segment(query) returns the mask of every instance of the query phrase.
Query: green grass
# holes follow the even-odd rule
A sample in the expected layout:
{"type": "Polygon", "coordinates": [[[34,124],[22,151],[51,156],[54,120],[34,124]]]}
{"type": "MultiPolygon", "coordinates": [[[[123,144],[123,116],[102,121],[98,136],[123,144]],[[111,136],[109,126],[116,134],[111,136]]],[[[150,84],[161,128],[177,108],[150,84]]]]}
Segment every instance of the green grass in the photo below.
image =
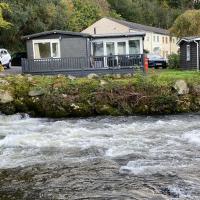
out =
{"type": "Polygon", "coordinates": [[[148,74],[151,78],[151,76],[155,76],[156,75],[159,79],[164,80],[176,79],[176,80],[180,79],[191,80],[200,80],[200,73],[199,73],[196,71],[191,71],[175,70],[171,70],[168,69],[164,70],[150,70],[148,74]]]}

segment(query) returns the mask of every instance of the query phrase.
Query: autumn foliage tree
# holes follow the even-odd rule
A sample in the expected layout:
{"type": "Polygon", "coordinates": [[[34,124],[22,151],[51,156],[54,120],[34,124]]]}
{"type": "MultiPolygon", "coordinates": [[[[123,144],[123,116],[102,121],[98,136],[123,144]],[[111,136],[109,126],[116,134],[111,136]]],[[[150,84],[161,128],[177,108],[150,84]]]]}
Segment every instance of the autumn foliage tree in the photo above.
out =
{"type": "Polygon", "coordinates": [[[170,32],[178,37],[191,36],[200,35],[200,10],[188,10],[177,18],[170,30],[170,32]]]}
{"type": "Polygon", "coordinates": [[[0,28],[2,29],[6,29],[10,27],[11,25],[11,23],[7,22],[3,17],[3,12],[4,10],[9,11],[10,11],[9,5],[5,3],[0,3],[0,28]]]}

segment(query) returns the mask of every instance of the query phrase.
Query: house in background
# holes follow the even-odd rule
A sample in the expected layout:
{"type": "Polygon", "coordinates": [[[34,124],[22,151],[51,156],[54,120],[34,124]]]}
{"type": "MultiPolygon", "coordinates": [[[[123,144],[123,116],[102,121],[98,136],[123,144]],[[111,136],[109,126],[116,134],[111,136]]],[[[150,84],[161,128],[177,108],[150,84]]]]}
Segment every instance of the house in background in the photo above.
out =
{"type": "Polygon", "coordinates": [[[102,74],[113,73],[133,73],[133,69],[136,67],[143,67],[143,44],[145,33],[139,32],[105,34],[98,34],[92,35],[84,33],[79,33],[66,31],[55,30],[51,31],[38,33],[22,37],[26,41],[27,51],[27,59],[22,59],[22,68],[24,73],[37,74],[56,74],[61,73],[82,76],[92,73],[102,74]]]}
{"type": "Polygon", "coordinates": [[[194,36],[192,37],[185,37],[179,40],[177,44],[180,46],[180,64],[181,68],[186,69],[197,69],[197,71],[199,71],[200,63],[200,36],[194,36]]]}
{"type": "Polygon", "coordinates": [[[104,17],[90,26],[86,29],[82,31],[82,33],[93,34],[93,35],[98,34],[108,34],[121,33],[140,32],[144,32],[146,35],[144,42],[144,49],[150,53],[154,54],[158,54],[166,58],[171,54],[173,53],[177,53],[178,51],[177,38],[175,37],[171,37],[168,31],[168,30],[153,27],[139,24],[122,20],[115,19],[107,17],[104,17]]]}

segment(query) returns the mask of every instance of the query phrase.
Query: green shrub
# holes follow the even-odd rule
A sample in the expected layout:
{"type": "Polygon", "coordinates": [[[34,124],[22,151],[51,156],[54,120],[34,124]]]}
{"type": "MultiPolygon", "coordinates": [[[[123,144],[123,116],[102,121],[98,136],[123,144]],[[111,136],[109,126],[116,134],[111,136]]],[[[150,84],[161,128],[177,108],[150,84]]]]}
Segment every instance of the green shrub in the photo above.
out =
{"type": "Polygon", "coordinates": [[[178,54],[171,54],[168,58],[168,64],[170,69],[176,69],[180,68],[180,55],[178,54]]]}

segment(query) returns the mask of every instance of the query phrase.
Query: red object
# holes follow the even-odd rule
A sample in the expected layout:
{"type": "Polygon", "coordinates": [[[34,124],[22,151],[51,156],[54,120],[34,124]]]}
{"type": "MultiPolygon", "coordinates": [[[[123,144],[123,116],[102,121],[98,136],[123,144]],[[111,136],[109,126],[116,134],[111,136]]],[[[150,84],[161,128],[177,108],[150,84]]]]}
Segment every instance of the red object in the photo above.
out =
{"type": "Polygon", "coordinates": [[[148,59],[146,55],[144,58],[144,66],[145,72],[148,72],[149,64],[148,63],[148,59]]]}

